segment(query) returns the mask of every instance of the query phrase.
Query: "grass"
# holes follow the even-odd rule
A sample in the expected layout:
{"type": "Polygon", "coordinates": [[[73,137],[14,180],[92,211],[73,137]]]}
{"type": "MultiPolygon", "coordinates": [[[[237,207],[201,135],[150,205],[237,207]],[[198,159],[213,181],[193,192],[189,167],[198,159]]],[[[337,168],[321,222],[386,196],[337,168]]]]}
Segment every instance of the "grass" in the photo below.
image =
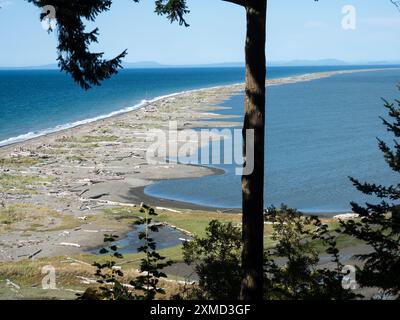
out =
{"type": "Polygon", "coordinates": [[[128,144],[131,143],[135,142],[135,139],[131,138],[123,138],[119,139],[120,142],[128,144]]]}
{"type": "Polygon", "coordinates": [[[18,214],[14,208],[15,207],[8,207],[0,209],[0,225],[4,225],[8,226],[13,224],[22,220],[24,218],[19,214],[18,214]]]}
{"type": "Polygon", "coordinates": [[[136,126],[128,123],[122,122],[117,122],[113,125],[118,128],[132,129],[136,128],[136,126]]]}
{"type": "Polygon", "coordinates": [[[24,260],[17,262],[4,262],[0,263],[0,298],[10,299],[13,295],[17,298],[27,298],[32,299],[36,298],[45,299],[75,299],[75,293],[68,290],[76,290],[83,291],[85,287],[76,276],[81,276],[92,277],[94,269],[90,266],[82,265],[76,265],[69,263],[64,263],[65,258],[61,257],[56,257],[33,260],[24,260]],[[42,274],[42,268],[45,266],[51,266],[55,268],[56,272],[56,284],[57,290],[46,290],[42,289],[42,280],[46,274],[42,274]],[[9,286],[6,285],[8,279],[22,288],[16,294],[15,289],[11,291],[9,286]]]}
{"type": "MultiPolygon", "coordinates": [[[[205,230],[210,221],[215,219],[226,222],[232,222],[238,224],[241,222],[241,214],[227,214],[202,211],[188,211],[180,213],[177,213],[164,210],[155,210],[159,214],[152,219],[156,222],[165,222],[187,231],[193,234],[201,236],[205,236],[205,230]]],[[[123,207],[121,208],[112,208],[103,210],[107,216],[118,220],[135,219],[144,215],[139,212],[139,208],[129,208],[123,207]]]]}
{"type": "MultiPolygon", "coordinates": [[[[53,144],[52,147],[56,149],[54,152],[59,153],[66,153],[71,149],[92,149],[100,147],[98,143],[70,143],[66,146],[65,144],[53,144]]],[[[59,140],[56,141],[60,142],[59,140]]]]}
{"type": "MultiPolygon", "coordinates": [[[[86,288],[95,286],[92,284],[84,284],[79,277],[94,279],[95,268],[90,265],[94,260],[99,262],[103,261],[110,260],[109,256],[80,255],[69,259],[65,257],[52,257],[33,260],[24,260],[16,262],[0,262],[0,299],[20,298],[29,299],[76,299],[76,294],[70,290],[84,291],[86,288]],[[53,266],[56,272],[56,290],[46,290],[42,289],[42,280],[46,273],[42,275],[42,268],[45,266],[53,266]],[[22,288],[16,292],[6,285],[7,280],[11,281],[22,288]]],[[[123,282],[126,283],[138,274],[136,270],[138,266],[137,262],[122,264],[121,266],[125,274],[123,282]]],[[[172,293],[177,292],[178,284],[173,282],[168,282],[161,280],[161,285],[165,288],[168,293],[172,293]]],[[[128,255],[124,260],[117,260],[120,263],[134,259],[141,258],[128,255]]],[[[162,298],[169,298],[167,296],[162,298]]]]}
{"type": "MultiPolygon", "coordinates": [[[[206,233],[206,228],[211,220],[218,220],[224,222],[231,222],[239,226],[241,222],[241,214],[231,214],[202,211],[186,211],[181,213],[177,213],[164,210],[155,210],[159,215],[152,219],[157,222],[164,222],[185,230],[200,237],[204,237],[206,233]]],[[[108,218],[128,222],[132,222],[143,215],[138,208],[131,208],[122,207],[118,208],[112,208],[103,210],[108,218]]],[[[347,235],[339,235],[337,239],[337,248],[342,249],[363,243],[347,235]]],[[[264,244],[266,248],[270,248],[274,246],[276,242],[271,239],[273,231],[273,226],[266,224],[264,227],[264,244]]],[[[332,231],[336,230],[339,226],[339,222],[331,219],[324,219],[323,222],[327,224],[332,231]]],[[[315,246],[318,251],[323,253],[326,248],[321,241],[315,241],[315,246]]]]}
{"type": "Polygon", "coordinates": [[[41,161],[37,158],[26,156],[22,157],[18,157],[4,158],[0,158],[0,166],[3,167],[11,167],[24,166],[28,167],[37,165],[41,163],[41,161]]]}
{"type": "Polygon", "coordinates": [[[81,225],[81,222],[73,216],[62,214],[47,207],[36,205],[16,204],[18,205],[11,205],[0,209],[0,233],[9,232],[15,230],[19,230],[27,232],[32,231],[40,232],[49,231],[57,231],[61,230],[72,229],[81,225]]]}
{"type": "Polygon", "coordinates": [[[12,193],[33,194],[38,193],[35,187],[42,183],[49,182],[52,180],[50,178],[46,178],[24,175],[19,175],[4,173],[0,173],[0,189],[4,190],[4,192],[12,193]]]}
{"type": "Polygon", "coordinates": [[[63,137],[56,140],[57,142],[68,143],[90,143],[107,142],[111,142],[116,141],[120,138],[114,135],[96,135],[94,136],[88,135],[84,136],[78,137],[71,136],[67,137],[63,137]]]}
{"type": "Polygon", "coordinates": [[[107,134],[112,133],[112,130],[109,128],[102,128],[104,129],[100,129],[99,132],[102,134],[107,134]]]}
{"type": "MultiPolygon", "coordinates": [[[[70,290],[77,290],[84,291],[89,285],[81,283],[80,276],[92,279],[95,269],[90,265],[94,262],[103,263],[112,259],[107,255],[82,254],[71,257],[73,260],[62,257],[50,257],[34,260],[25,260],[17,262],[0,262],[0,297],[10,298],[15,293],[5,284],[7,278],[21,286],[19,292],[24,298],[59,299],[75,299],[75,294],[70,290]],[[40,285],[44,275],[40,272],[45,265],[52,265],[56,270],[56,276],[57,290],[43,290],[40,285]]],[[[181,213],[164,210],[156,210],[158,214],[153,221],[169,223],[199,236],[204,236],[206,227],[211,220],[215,219],[240,225],[242,215],[190,210],[181,213]]],[[[104,214],[96,217],[104,222],[130,224],[143,215],[138,208],[117,207],[105,209],[104,214]]],[[[136,271],[139,267],[143,253],[135,253],[131,254],[124,254],[124,259],[117,259],[117,265],[121,266],[125,274],[124,282],[128,283],[130,278],[137,275],[136,271]]],[[[15,208],[0,209],[0,217],[9,225],[17,224],[22,220],[28,219],[26,215],[33,206],[15,208]],[[23,211],[26,214],[17,213],[23,211]]],[[[183,262],[182,245],[159,250],[160,254],[175,262],[183,262]]],[[[31,210],[37,216],[58,215],[49,209],[39,207],[31,210]]],[[[347,237],[338,236],[339,247],[344,247],[354,245],[354,241],[347,237]]],[[[169,294],[177,291],[179,286],[176,282],[166,282],[161,285],[166,288],[169,294]]],[[[272,232],[272,225],[265,225],[265,241],[267,245],[273,245],[270,239],[272,232]]],[[[76,221],[65,220],[58,227],[62,228],[71,227],[76,221]]],[[[332,220],[326,220],[332,230],[337,228],[339,222],[332,220]]],[[[39,229],[41,224],[39,219],[30,227],[39,229]]],[[[173,276],[168,279],[181,280],[178,276],[173,276]]]]}
{"type": "Polygon", "coordinates": [[[84,162],[88,160],[83,156],[81,155],[74,155],[72,156],[67,156],[66,159],[71,162],[84,162]]]}

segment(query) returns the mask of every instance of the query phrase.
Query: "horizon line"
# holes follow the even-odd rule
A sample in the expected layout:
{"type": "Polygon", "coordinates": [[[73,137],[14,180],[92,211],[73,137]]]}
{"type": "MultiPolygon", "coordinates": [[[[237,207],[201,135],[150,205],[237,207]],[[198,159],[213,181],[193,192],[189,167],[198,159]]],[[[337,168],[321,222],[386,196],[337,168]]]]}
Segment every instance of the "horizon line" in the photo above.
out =
{"type": "MultiPolygon", "coordinates": [[[[392,60],[348,61],[333,58],[331,59],[304,59],[282,60],[275,60],[267,61],[267,66],[291,66],[295,67],[308,66],[353,66],[360,65],[358,66],[367,65],[400,65],[400,60],[390,61],[392,60]]],[[[155,61],[139,61],[135,62],[122,62],[122,69],[147,68],[167,68],[202,67],[245,67],[245,62],[234,61],[228,62],[199,63],[177,64],[166,64],[155,61]]],[[[0,70],[8,70],[39,69],[43,70],[58,69],[58,63],[49,63],[47,64],[20,66],[0,66],[0,70]]]]}

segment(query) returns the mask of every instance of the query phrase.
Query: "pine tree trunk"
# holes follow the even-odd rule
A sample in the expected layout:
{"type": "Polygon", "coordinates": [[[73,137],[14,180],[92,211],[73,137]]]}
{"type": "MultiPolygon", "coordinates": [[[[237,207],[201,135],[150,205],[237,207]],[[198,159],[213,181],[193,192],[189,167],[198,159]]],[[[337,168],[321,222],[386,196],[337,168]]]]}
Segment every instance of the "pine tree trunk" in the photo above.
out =
{"type": "MultiPolygon", "coordinates": [[[[261,300],[263,296],[263,233],[264,225],[263,221],[264,197],[264,167],[265,99],[266,60],[265,56],[267,0],[248,0],[246,8],[247,26],[246,46],[245,50],[246,56],[246,82],[245,115],[243,130],[244,138],[247,130],[254,129],[254,169],[251,175],[242,175],[242,201],[243,217],[242,221],[243,233],[242,267],[244,272],[241,290],[241,300],[261,300]]],[[[246,159],[246,139],[244,139],[244,154],[246,161],[251,159],[246,159]]]]}

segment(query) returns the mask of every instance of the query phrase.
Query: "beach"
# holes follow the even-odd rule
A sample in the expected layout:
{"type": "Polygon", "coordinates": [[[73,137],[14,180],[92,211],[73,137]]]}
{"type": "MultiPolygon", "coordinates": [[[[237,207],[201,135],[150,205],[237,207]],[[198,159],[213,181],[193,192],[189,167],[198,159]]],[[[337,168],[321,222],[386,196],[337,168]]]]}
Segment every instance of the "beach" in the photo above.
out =
{"type": "MultiPolygon", "coordinates": [[[[150,130],[167,130],[169,121],[177,121],[178,130],[201,128],[235,127],[241,124],[232,120],[231,116],[218,114],[222,102],[244,90],[244,84],[230,85],[189,91],[171,95],[151,101],[136,110],[118,114],[109,117],[0,148],[0,207],[3,222],[0,226],[0,261],[13,261],[36,257],[36,258],[79,254],[102,244],[104,233],[111,232],[124,235],[132,226],[119,221],[104,217],[104,210],[125,207],[138,207],[142,202],[155,207],[160,211],[195,211],[222,212],[217,208],[212,208],[146,196],[143,191],[145,187],[157,181],[168,179],[200,177],[224,173],[219,170],[203,166],[187,165],[170,162],[162,164],[149,164],[146,159],[146,151],[151,143],[147,138],[150,130]]],[[[314,80],[343,74],[375,71],[379,69],[324,72],[271,80],[267,81],[267,86],[281,85],[314,80]]],[[[176,141],[179,147],[185,141],[176,141]]]]}

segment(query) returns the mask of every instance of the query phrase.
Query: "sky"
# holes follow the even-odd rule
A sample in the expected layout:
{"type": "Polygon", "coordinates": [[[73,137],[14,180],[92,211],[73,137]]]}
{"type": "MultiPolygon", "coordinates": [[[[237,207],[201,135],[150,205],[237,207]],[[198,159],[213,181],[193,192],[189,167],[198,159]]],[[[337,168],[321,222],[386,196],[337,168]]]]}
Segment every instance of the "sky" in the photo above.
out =
{"type": "MultiPolygon", "coordinates": [[[[400,61],[400,43],[399,39],[400,23],[400,11],[388,0],[318,0],[268,0],[267,37],[266,53],[268,61],[298,60],[313,60],[333,58],[353,62],[382,61],[400,61]],[[355,7],[355,29],[343,29],[342,20],[349,16],[341,11],[346,4],[355,7]]],[[[166,18],[154,15],[154,0],[143,0],[138,4],[130,0],[115,0],[111,10],[100,15],[94,24],[89,24],[88,29],[96,26],[100,28],[100,43],[92,47],[97,51],[104,51],[107,57],[112,57],[128,48],[127,62],[154,61],[165,64],[201,64],[244,61],[245,19],[245,12],[243,8],[220,0],[188,0],[190,12],[187,17],[190,27],[186,28],[169,22],[166,18]]],[[[25,0],[0,0],[0,67],[32,66],[56,63],[56,33],[49,34],[43,29],[39,19],[40,10],[25,0]]]]}

